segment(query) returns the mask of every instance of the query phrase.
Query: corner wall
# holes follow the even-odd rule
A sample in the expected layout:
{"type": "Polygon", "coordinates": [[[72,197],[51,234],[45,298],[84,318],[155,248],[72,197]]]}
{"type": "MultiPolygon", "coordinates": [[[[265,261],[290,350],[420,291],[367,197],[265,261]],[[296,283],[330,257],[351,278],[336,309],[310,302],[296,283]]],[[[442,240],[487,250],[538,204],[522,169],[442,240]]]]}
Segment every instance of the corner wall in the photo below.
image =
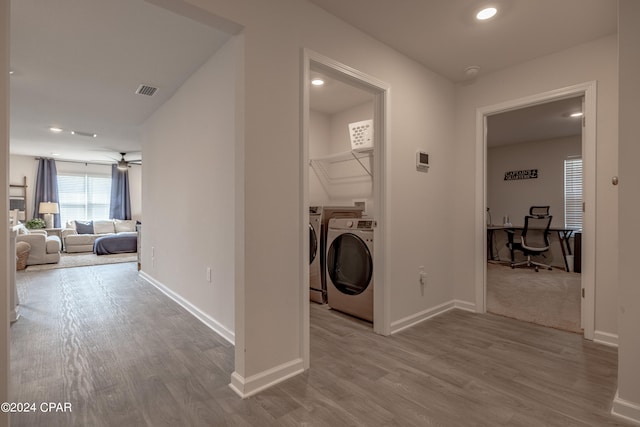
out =
{"type": "Polygon", "coordinates": [[[618,158],[617,129],[618,92],[617,81],[617,37],[612,35],[481,77],[476,82],[459,85],[457,89],[456,138],[456,163],[453,175],[455,180],[456,196],[453,212],[455,228],[452,240],[457,252],[457,259],[470,260],[459,265],[454,271],[455,294],[457,299],[474,300],[474,260],[478,261],[480,255],[474,252],[474,245],[469,242],[474,239],[477,216],[482,214],[476,210],[475,178],[476,168],[476,112],[478,108],[592,81],[597,81],[597,99],[596,218],[597,222],[595,280],[596,284],[595,307],[596,332],[601,332],[605,336],[617,336],[618,250],[618,190],[610,184],[610,177],[616,174],[618,158]]]}
{"type": "Polygon", "coordinates": [[[142,143],[144,155],[142,204],[145,214],[142,229],[142,275],[159,287],[227,339],[234,342],[234,276],[235,180],[235,101],[237,38],[232,38],[186,81],[178,91],[145,122],[142,133],[142,143]]]}
{"type": "Polygon", "coordinates": [[[455,187],[451,182],[451,171],[456,160],[453,155],[454,129],[454,84],[308,2],[296,0],[245,0],[232,2],[223,0],[189,0],[206,11],[242,25],[245,44],[245,136],[245,154],[244,279],[236,292],[244,297],[235,303],[242,311],[244,340],[242,346],[236,346],[236,372],[233,378],[236,387],[244,396],[297,372],[303,367],[302,285],[303,258],[300,249],[306,225],[301,223],[302,201],[301,177],[307,167],[301,163],[301,60],[304,47],[378,79],[391,87],[389,99],[389,136],[385,161],[387,166],[386,187],[385,250],[384,280],[388,290],[391,323],[404,324],[423,319],[428,311],[453,301],[451,230],[456,226],[452,219],[451,201],[455,187]],[[433,161],[428,173],[416,172],[415,153],[418,149],[427,151],[433,161]],[[418,269],[422,264],[429,275],[428,286],[420,287],[418,269]]]}
{"type": "Polygon", "coordinates": [[[619,320],[619,337],[618,392],[613,405],[613,413],[631,419],[640,424],[640,338],[638,330],[640,323],[640,290],[637,265],[640,252],[638,245],[640,238],[640,223],[637,218],[640,207],[638,192],[640,185],[640,170],[637,165],[640,154],[640,145],[638,139],[640,128],[637,115],[640,96],[640,83],[638,79],[638,70],[640,66],[640,51],[637,44],[640,39],[640,3],[635,0],[619,0],[619,89],[620,93],[619,136],[620,155],[619,160],[619,189],[620,257],[617,265],[620,270],[619,296],[617,305],[619,320]]]}

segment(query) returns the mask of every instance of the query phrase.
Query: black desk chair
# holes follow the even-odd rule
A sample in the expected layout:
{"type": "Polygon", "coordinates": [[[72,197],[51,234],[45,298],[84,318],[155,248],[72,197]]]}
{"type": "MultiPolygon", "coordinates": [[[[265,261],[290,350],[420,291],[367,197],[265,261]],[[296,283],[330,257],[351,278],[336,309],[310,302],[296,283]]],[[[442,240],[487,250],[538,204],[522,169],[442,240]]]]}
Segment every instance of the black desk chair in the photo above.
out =
{"type": "Polygon", "coordinates": [[[529,215],[534,216],[548,216],[549,214],[550,206],[531,206],[529,211],[529,215]]]}
{"type": "Polygon", "coordinates": [[[521,265],[534,266],[536,273],[541,266],[551,270],[551,265],[536,262],[531,259],[531,255],[540,255],[549,250],[550,246],[549,239],[549,230],[553,216],[547,215],[526,215],[524,228],[520,237],[520,242],[515,242],[514,234],[514,230],[507,230],[509,241],[507,245],[511,251],[511,268],[521,265]],[[521,251],[528,257],[525,261],[515,262],[513,254],[515,249],[521,251]]]}

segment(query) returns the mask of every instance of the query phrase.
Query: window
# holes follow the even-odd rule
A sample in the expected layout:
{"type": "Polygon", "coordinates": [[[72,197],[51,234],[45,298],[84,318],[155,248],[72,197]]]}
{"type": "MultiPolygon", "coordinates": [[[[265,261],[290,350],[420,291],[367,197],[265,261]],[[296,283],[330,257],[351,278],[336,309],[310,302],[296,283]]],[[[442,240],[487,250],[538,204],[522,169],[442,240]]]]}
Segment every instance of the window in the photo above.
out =
{"type": "Polygon", "coordinates": [[[582,229],[582,217],[583,213],[582,208],[582,158],[569,158],[564,161],[564,195],[565,227],[582,229]]]}
{"type": "Polygon", "coordinates": [[[107,176],[81,174],[77,175],[64,175],[58,174],[59,203],[61,223],[63,227],[68,221],[75,220],[109,219],[109,215],[111,190],[111,177],[107,176]]]}

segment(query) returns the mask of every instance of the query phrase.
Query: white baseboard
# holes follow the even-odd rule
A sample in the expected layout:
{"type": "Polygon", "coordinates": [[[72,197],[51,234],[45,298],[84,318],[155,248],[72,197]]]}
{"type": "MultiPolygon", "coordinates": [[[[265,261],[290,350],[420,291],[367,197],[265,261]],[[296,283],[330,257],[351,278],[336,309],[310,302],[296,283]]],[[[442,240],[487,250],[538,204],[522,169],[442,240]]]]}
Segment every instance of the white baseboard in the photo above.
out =
{"type": "Polygon", "coordinates": [[[236,372],[232,372],[230,388],[236,392],[243,399],[251,396],[261,391],[286,380],[304,371],[303,360],[299,358],[246,378],[243,377],[236,372]]]}
{"type": "Polygon", "coordinates": [[[475,312],[475,304],[458,300],[453,300],[412,315],[391,323],[390,332],[392,334],[402,331],[424,321],[444,313],[454,308],[475,312]]]}
{"type": "Polygon", "coordinates": [[[158,289],[189,312],[204,324],[232,344],[235,345],[235,334],[206,313],[202,311],[180,295],[176,293],[149,275],[143,271],[139,271],[139,276],[158,289]]]}
{"type": "Polygon", "coordinates": [[[613,347],[618,347],[618,336],[619,335],[596,330],[594,333],[594,337],[593,341],[597,343],[613,347]]]}
{"type": "Polygon", "coordinates": [[[640,425],[640,404],[627,401],[619,397],[618,393],[617,391],[613,403],[611,413],[616,416],[637,424],[640,425]]]}
{"type": "Polygon", "coordinates": [[[459,300],[453,300],[454,306],[455,308],[475,313],[476,311],[476,305],[475,303],[459,300]]]}

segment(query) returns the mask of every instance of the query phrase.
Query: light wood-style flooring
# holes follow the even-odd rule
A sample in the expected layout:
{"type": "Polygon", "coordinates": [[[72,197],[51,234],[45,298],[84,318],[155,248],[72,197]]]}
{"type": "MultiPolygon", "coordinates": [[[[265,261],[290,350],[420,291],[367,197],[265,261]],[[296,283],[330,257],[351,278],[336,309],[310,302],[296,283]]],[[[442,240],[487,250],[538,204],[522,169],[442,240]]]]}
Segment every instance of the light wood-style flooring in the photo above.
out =
{"type": "Polygon", "coordinates": [[[73,412],[13,414],[12,426],[368,426],[623,426],[630,425],[610,415],[610,406],[616,390],[617,350],[583,340],[579,335],[492,315],[481,315],[454,310],[391,337],[376,336],[369,325],[312,303],[311,310],[312,369],[244,401],[228,387],[234,359],[233,347],[139,277],[133,263],[18,274],[22,318],[12,326],[11,371],[11,396],[15,402],[71,402],[73,412]]]}

